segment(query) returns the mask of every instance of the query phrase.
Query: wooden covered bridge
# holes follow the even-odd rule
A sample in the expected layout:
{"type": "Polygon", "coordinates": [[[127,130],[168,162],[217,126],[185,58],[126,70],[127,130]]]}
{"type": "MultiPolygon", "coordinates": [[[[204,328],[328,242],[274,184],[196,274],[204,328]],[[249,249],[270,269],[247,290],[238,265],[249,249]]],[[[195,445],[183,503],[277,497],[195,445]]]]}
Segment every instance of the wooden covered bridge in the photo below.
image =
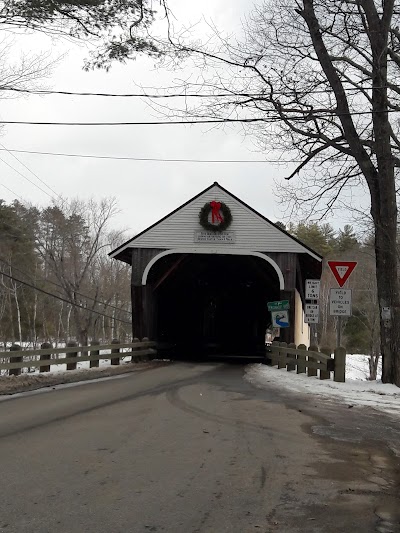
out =
{"type": "Polygon", "coordinates": [[[273,327],[267,302],[289,300],[289,326],[276,331],[281,342],[310,345],[309,325],[304,322],[304,291],[305,279],[319,279],[321,275],[322,257],[263,216],[216,182],[161,220],[112,251],[109,256],[132,265],[131,288],[132,292],[133,336],[157,341],[159,348],[167,348],[177,354],[182,353],[200,355],[211,353],[230,354],[254,353],[264,349],[266,329],[273,327]]]}

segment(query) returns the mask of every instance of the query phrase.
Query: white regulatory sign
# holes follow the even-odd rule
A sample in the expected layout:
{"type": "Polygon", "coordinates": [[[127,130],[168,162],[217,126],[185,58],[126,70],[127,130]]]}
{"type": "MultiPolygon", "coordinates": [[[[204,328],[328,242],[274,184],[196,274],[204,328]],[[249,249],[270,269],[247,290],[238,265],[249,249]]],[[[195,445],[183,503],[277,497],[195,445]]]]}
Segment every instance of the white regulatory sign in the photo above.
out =
{"type": "Polygon", "coordinates": [[[305,323],[319,323],[319,304],[306,304],[305,309],[305,317],[304,319],[305,323]]]}
{"type": "Polygon", "coordinates": [[[311,279],[307,279],[305,285],[305,299],[308,300],[315,300],[319,299],[320,291],[320,280],[311,279]]]}
{"type": "Polygon", "coordinates": [[[351,289],[346,289],[330,288],[330,316],[352,316],[352,293],[351,289]]]}

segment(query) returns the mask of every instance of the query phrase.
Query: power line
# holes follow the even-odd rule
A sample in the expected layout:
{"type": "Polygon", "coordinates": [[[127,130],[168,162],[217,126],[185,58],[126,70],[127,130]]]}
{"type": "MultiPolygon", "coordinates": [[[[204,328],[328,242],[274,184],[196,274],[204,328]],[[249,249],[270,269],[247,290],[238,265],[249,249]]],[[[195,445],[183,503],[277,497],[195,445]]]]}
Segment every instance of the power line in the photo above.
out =
{"type": "Polygon", "coordinates": [[[51,195],[46,191],[38,185],[28,178],[23,174],[7,162],[4,159],[0,158],[0,162],[1,161],[17,173],[23,178],[29,182],[37,188],[42,192],[52,198],[52,195],[51,195]]]}
{"type": "Polygon", "coordinates": [[[61,126],[141,126],[164,125],[184,125],[205,124],[228,123],[242,123],[265,122],[268,120],[259,118],[253,118],[251,119],[208,119],[188,120],[184,121],[180,120],[176,121],[171,120],[167,121],[139,122],[57,122],[25,121],[13,121],[1,120],[0,124],[21,125],[39,125],[52,126],[56,125],[61,126]]]}
{"type": "MultiPolygon", "coordinates": [[[[156,99],[186,97],[204,98],[219,97],[229,97],[238,96],[233,93],[218,93],[213,95],[198,93],[176,93],[170,94],[148,93],[109,93],[87,92],[82,91],[50,90],[21,89],[8,87],[4,87],[0,89],[1,90],[40,95],[53,95],[101,97],[124,98],[149,98],[156,99]]],[[[240,95],[246,97],[254,97],[252,98],[260,97],[260,94],[247,94],[245,93],[240,95]]]]}
{"type": "Polygon", "coordinates": [[[24,199],[16,193],[11,189],[2,183],[0,183],[0,185],[10,192],[15,196],[21,200],[23,203],[24,199]]]}
{"type": "MultiPolygon", "coordinates": [[[[212,94],[196,93],[190,93],[184,92],[168,94],[150,93],[119,93],[97,92],[57,90],[23,89],[11,87],[2,87],[0,90],[29,94],[42,95],[40,96],[52,95],[101,97],[122,98],[145,98],[158,99],[181,98],[223,98],[232,97],[261,98],[265,95],[261,93],[242,93],[238,94],[229,92],[212,94]]],[[[303,93],[310,94],[326,94],[334,92],[330,88],[318,90],[313,90],[309,91],[304,89],[298,89],[294,88],[292,92],[274,91],[274,94],[278,96],[292,96],[294,93],[299,94],[303,93]]],[[[378,89],[391,89],[391,86],[381,86],[377,87],[350,87],[345,90],[358,92],[367,90],[378,89]]]]}
{"type": "MultiPolygon", "coordinates": [[[[121,160],[144,161],[167,162],[182,162],[205,163],[258,163],[281,162],[283,160],[245,160],[247,159],[239,160],[228,160],[230,159],[222,160],[202,159],[180,158],[148,158],[144,157],[122,156],[97,155],[93,154],[82,154],[58,152],[37,151],[13,149],[7,149],[8,152],[56,156],[100,159],[121,160]]],[[[0,149],[1,152],[4,149],[0,149]]]]}
{"type": "Polygon", "coordinates": [[[119,322],[131,325],[131,322],[121,319],[119,319],[101,312],[89,309],[81,305],[44,290],[34,285],[27,282],[21,280],[0,270],[0,275],[3,275],[8,278],[31,288],[35,290],[43,293],[51,297],[59,300],[70,305],[83,309],[83,310],[103,316],[119,322]]]}
{"type": "Polygon", "coordinates": [[[3,148],[0,150],[4,150],[6,151],[18,162],[27,170],[37,179],[51,191],[53,192],[55,196],[62,197],[43,180],[16,156],[2,144],[0,142],[0,146],[3,148]]]}
{"type": "MultiPolygon", "coordinates": [[[[11,149],[7,149],[8,152],[22,153],[26,154],[41,155],[77,158],[87,158],[105,160],[137,161],[150,162],[157,162],[208,163],[255,163],[259,164],[272,163],[283,163],[287,164],[294,163],[299,163],[303,162],[303,159],[267,159],[263,160],[243,159],[223,159],[219,160],[215,159],[178,158],[157,158],[145,157],[123,156],[100,155],[92,154],[83,154],[60,152],[37,151],[33,150],[11,149]]],[[[335,161],[345,161],[348,159],[341,159],[335,158],[335,161]]],[[[0,147],[0,152],[4,150],[0,147]]]]}
{"type": "MultiPolygon", "coordinates": [[[[77,291],[73,292],[78,295],[83,297],[103,306],[112,308],[121,312],[129,314],[133,314],[131,312],[115,306],[111,304],[106,303],[84,294],[77,291]]],[[[0,257],[0,261],[5,264],[9,267],[18,272],[27,276],[32,280],[33,279],[31,275],[25,271],[24,271],[19,268],[12,265],[5,259],[0,257]]],[[[44,278],[40,276],[40,280],[53,285],[62,289],[64,288],[55,282],[44,278]]]]}
{"type": "MultiPolygon", "coordinates": [[[[227,124],[264,123],[269,123],[281,121],[280,116],[276,116],[271,119],[262,118],[214,119],[178,120],[143,122],[145,121],[133,122],[128,121],[124,122],[68,122],[55,121],[53,122],[47,121],[23,121],[1,120],[0,124],[19,125],[60,126],[160,126],[208,124],[219,124],[223,123],[227,124]]],[[[292,116],[290,120],[300,120],[298,121],[344,116],[356,116],[392,113],[398,113],[398,110],[393,109],[378,111],[366,111],[339,113],[333,110],[313,114],[312,110],[293,109],[284,111],[286,113],[298,113],[298,116],[292,116]]]]}

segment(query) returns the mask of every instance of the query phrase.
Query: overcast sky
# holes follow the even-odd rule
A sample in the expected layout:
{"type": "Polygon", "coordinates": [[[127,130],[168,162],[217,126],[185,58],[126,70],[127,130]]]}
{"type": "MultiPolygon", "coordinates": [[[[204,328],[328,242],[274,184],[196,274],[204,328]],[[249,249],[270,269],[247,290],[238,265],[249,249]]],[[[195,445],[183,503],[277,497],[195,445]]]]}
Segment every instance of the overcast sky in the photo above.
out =
{"type": "MultiPolygon", "coordinates": [[[[258,164],[226,164],[147,162],[84,159],[23,154],[15,155],[42,180],[63,197],[98,198],[116,196],[121,211],[114,221],[114,226],[128,228],[127,237],[147,227],[211,184],[216,181],[272,220],[283,219],[283,214],[274,194],[275,180],[282,181],[288,170],[268,163],[258,164]]],[[[8,125],[2,131],[1,144],[10,149],[104,155],[159,158],[228,159],[263,159],[263,155],[258,153],[253,139],[244,137],[239,127],[219,129],[202,126],[151,126],[83,127],[8,125]]],[[[52,42],[49,37],[19,37],[15,41],[15,50],[51,51],[53,59],[67,53],[50,76],[41,83],[46,87],[58,90],[107,92],[136,92],[137,85],[161,87],[171,84],[176,74],[155,68],[154,61],[142,57],[124,66],[116,65],[107,73],[102,71],[84,72],[82,66],[87,50],[65,42],[52,42]]],[[[0,102],[0,116],[2,120],[77,121],[151,121],[160,117],[141,99],[109,99],[97,97],[32,96],[0,102]]],[[[210,0],[194,3],[183,0],[171,0],[170,4],[176,18],[186,24],[194,23],[204,16],[226,31],[240,32],[242,19],[251,7],[251,2],[244,0],[210,0]]],[[[48,204],[52,193],[7,152],[0,152],[0,197],[10,202],[16,195],[39,206],[48,204]],[[30,180],[49,192],[48,196],[6,165],[4,161],[12,165],[30,180]],[[11,189],[15,194],[8,191],[3,185],[11,189]]]]}

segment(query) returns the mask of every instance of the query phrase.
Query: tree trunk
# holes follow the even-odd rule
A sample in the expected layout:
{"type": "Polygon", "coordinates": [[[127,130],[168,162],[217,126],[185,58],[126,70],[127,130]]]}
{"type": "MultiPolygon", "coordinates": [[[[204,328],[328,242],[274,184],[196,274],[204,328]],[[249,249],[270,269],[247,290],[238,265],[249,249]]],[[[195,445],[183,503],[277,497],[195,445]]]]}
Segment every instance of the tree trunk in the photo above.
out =
{"type": "Polygon", "coordinates": [[[375,229],[376,267],[378,296],[380,315],[381,348],[382,360],[382,382],[387,383],[394,383],[400,387],[400,355],[399,351],[400,343],[400,307],[396,244],[397,217],[390,213],[373,213],[375,229]]]}
{"type": "Polygon", "coordinates": [[[369,377],[368,379],[372,381],[377,379],[377,372],[379,361],[380,356],[379,354],[371,353],[368,359],[369,365],[369,377]]]}
{"type": "Polygon", "coordinates": [[[19,301],[17,291],[17,287],[15,283],[14,286],[14,291],[13,289],[15,303],[16,307],[17,315],[18,335],[19,339],[19,344],[22,345],[22,334],[21,319],[21,315],[19,301]]]}
{"type": "Polygon", "coordinates": [[[83,315],[77,307],[73,307],[72,312],[75,328],[75,332],[77,340],[80,346],[88,346],[88,329],[85,318],[84,319],[83,315]]]}
{"type": "Polygon", "coordinates": [[[72,306],[70,306],[68,310],[67,317],[67,341],[70,340],[71,340],[70,321],[70,319],[72,310],[72,306]]]}
{"type": "Polygon", "coordinates": [[[32,330],[34,342],[34,347],[36,350],[37,340],[37,336],[38,338],[36,327],[37,316],[38,296],[37,291],[34,291],[34,295],[33,314],[33,319],[32,330]]]}

